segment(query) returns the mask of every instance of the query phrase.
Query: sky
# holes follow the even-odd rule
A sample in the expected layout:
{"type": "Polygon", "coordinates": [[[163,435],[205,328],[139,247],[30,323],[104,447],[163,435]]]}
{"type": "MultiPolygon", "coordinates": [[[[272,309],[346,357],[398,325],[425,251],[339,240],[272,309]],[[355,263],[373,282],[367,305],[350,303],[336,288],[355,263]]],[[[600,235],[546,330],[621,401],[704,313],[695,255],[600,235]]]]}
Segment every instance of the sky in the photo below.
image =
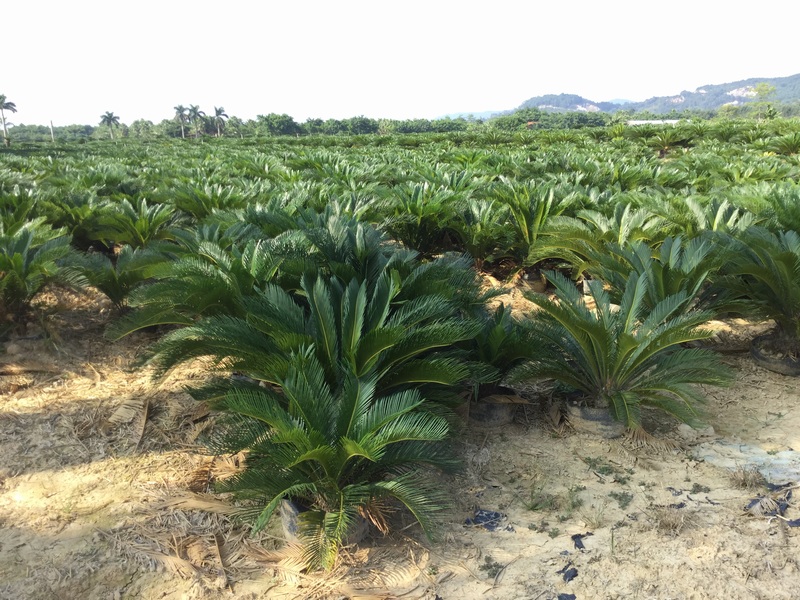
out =
{"type": "Polygon", "coordinates": [[[514,109],[531,97],[552,93],[574,93],[595,101],[624,98],[633,101],[754,77],[781,77],[800,73],[800,57],[796,45],[800,1],[765,1],[742,4],[706,0],[647,2],[628,0],[472,0],[368,0],[240,0],[180,2],[173,0],[17,0],[0,8],[3,53],[0,62],[0,90],[19,110],[8,118],[16,124],[98,124],[102,114],[110,110],[126,124],[140,118],[156,122],[174,117],[174,106],[195,104],[209,114],[217,107],[246,120],[267,113],[287,113],[300,123],[309,118],[435,118],[448,114],[514,109]]]}

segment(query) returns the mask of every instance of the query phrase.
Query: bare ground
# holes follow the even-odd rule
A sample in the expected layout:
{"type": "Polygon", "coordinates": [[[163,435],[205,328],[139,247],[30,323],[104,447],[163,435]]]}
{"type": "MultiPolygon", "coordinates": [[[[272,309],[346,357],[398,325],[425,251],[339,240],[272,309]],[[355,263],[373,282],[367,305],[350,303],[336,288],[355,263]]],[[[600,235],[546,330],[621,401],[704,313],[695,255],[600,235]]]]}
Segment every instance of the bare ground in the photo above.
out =
{"type": "Polygon", "coordinates": [[[207,492],[210,482],[235,468],[235,458],[208,458],[195,441],[210,421],[182,389],[204,376],[202,369],[185,368],[156,383],[135,361],[155,338],[144,333],[113,344],[102,337],[112,313],[103,299],[60,293],[43,298],[39,317],[6,346],[0,357],[0,599],[20,599],[361,598],[443,599],[575,598],[795,598],[799,587],[797,528],[788,525],[800,516],[799,503],[790,498],[783,516],[755,515],[744,509],[753,498],[785,499],[787,490],[767,491],[751,469],[748,452],[764,451],[761,469],[770,477],[770,459],[793,461],[800,444],[800,391],[797,380],[760,369],[744,351],[748,339],[767,327],[738,321],[713,324],[726,359],[738,372],[731,389],[708,389],[707,430],[693,431],[654,416],[650,426],[657,437],[644,447],[624,439],[604,439],[579,425],[554,418],[549,397],[533,390],[512,424],[494,429],[471,424],[458,441],[467,465],[463,476],[447,481],[457,505],[438,542],[428,542],[408,519],[399,514],[395,533],[385,538],[377,534],[343,553],[339,566],[327,576],[297,573],[279,551],[282,545],[278,526],[253,539],[245,528],[219,512],[221,502],[207,492]],[[496,531],[464,523],[478,507],[503,514],[496,531]],[[728,456],[726,465],[716,459],[731,448],[748,451],[728,456]]]}

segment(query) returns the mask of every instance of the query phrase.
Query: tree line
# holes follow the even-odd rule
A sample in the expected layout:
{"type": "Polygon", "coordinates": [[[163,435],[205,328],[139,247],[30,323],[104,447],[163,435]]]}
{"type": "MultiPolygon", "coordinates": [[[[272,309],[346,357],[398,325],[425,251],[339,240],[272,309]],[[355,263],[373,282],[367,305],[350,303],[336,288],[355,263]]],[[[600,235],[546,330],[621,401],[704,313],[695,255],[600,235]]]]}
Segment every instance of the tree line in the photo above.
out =
{"type": "Polygon", "coordinates": [[[173,116],[157,123],[140,118],[128,124],[121,122],[121,117],[110,111],[102,114],[98,125],[73,125],[54,127],[7,123],[6,113],[17,112],[16,105],[0,94],[0,114],[5,145],[9,145],[12,137],[20,142],[71,141],[121,137],[144,139],[223,137],[245,138],[320,135],[331,136],[385,134],[445,133],[493,130],[510,132],[535,129],[577,129],[606,126],[632,119],[709,119],[717,117],[736,118],[767,118],[800,116],[800,103],[786,104],[770,103],[766,112],[763,102],[739,106],[725,106],[717,110],[673,110],[668,113],[656,113],[649,111],[618,111],[612,114],[604,112],[550,111],[532,107],[497,114],[487,119],[467,117],[432,119],[377,119],[361,116],[344,119],[310,118],[301,123],[288,114],[270,113],[246,120],[227,114],[224,108],[215,106],[207,113],[197,105],[176,105],[173,116]]]}

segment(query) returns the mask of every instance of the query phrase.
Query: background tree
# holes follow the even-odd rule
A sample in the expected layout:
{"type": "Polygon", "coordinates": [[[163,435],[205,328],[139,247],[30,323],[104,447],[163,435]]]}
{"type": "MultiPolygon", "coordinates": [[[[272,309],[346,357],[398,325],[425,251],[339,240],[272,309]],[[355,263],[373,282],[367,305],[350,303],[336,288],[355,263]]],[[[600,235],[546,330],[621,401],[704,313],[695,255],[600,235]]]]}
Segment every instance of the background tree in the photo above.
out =
{"type": "Polygon", "coordinates": [[[182,139],[185,139],[185,125],[187,121],[187,117],[188,109],[182,105],[178,105],[174,107],[175,113],[174,120],[180,124],[181,131],[181,135],[182,139]]]}
{"type": "Polygon", "coordinates": [[[252,121],[244,122],[241,118],[234,116],[229,118],[226,128],[230,133],[243,139],[246,133],[251,136],[252,133],[252,121]]]}
{"type": "Polygon", "coordinates": [[[379,126],[377,120],[368,118],[363,116],[356,116],[358,117],[353,117],[345,121],[348,133],[355,135],[377,133],[379,126]]]}
{"type": "Polygon", "coordinates": [[[113,131],[114,127],[118,127],[120,124],[120,118],[112,112],[107,112],[101,116],[100,126],[104,125],[109,127],[109,130],[111,139],[114,139],[114,135],[113,131]]]}
{"type": "Polygon", "coordinates": [[[217,137],[221,137],[222,131],[225,125],[225,120],[229,118],[225,111],[224,107],[214,107],[215,114],[213,119],[216,126],[217,132],[217,137]]]}
{"type": "Polygon", "coordinates": [[[319,118],[309,118],[301,125],[309,135],[315,135],[320,134],[324,132],[324,121],[319,118]]]}
{"type": "Polygon", "coordinates": [[[145,138],[153,137],[154,133],[154,125],[152,121],[142,119],[138,119],[131,123],[129,127],[129,133],[130,137],[145,138]]]}
{"type": "Polygon", "coordinates": [[[778,112],[773,105],[771,100],[774,96],[776,91],[776,87],[766,82],[762,82],[755,85],[754,90],[756,97],[756,101],[751,104],[752,108],[756,111],[757,116],[762,119],[769,120],[776,118],[778,116],[778,112]]]}
{"type": "Polygon", "coordinates": [[[289,114],[281,114],[271,113],[267,115],[257,115],[259,129],[265,129],[268,134],[272,136],[281,135],[296,135],[302,133],[302,128],[289,114]]]}
{"type": "Polygon", "coordinates": [[[189,105],[187,116],[190,124],[192,124],[195,130],[195,137],[200,137],[201,133],[201,126],[205,124],[204,117],[207,115],[202,111],[198,105],[189,105]]]}
{"type": "Polygon", "coordinates": [[[543,116],[541,110],[537,108],[528,108],[516,111],[511,114],[503,115],[492,118],[489,122],[490,126],[499,129],[507,131],[517,131],[538,127],[543,116]]]}
{"type": "Polygon", "coordinates": [[[0,120],[2,121],[4,140],[4,144],[9,147],[10,141],[8,134],[7,125],[5,115],[6,110],[12,113],[16,113],[17,111],[15,103],[8,101],[6,96],[4,94],[0,94],[0,120]]]}

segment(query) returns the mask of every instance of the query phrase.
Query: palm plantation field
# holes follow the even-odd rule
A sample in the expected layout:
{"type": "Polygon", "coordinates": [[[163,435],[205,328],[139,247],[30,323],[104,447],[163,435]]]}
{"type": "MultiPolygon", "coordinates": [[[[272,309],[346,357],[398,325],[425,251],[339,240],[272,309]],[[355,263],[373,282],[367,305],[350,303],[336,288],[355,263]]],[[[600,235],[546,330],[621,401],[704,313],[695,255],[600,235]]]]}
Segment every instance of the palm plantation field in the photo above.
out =
{"type": "Polygon", "coordinates": [[[794,547],[799,515],[791,487],[800,479],[796,376],[800,373],[800,121],[717,121],[666,126],[434,135],[179,140],[143,144],[120,139],[67,146],[29,145],[0,153],[0,306],[3,346],[0,406],[0,597],[5,598],[351,598],[670,597],[790,598],[798,576],[794,547]],[[286,499],[301,507],[294,543],[283,543],[286,499]],[[509,424],[494,427],[476,416],[510,407],[517,408],[509,424]],[[498,512],[487,527],[475,522],[477,508],[498,512]]]}

